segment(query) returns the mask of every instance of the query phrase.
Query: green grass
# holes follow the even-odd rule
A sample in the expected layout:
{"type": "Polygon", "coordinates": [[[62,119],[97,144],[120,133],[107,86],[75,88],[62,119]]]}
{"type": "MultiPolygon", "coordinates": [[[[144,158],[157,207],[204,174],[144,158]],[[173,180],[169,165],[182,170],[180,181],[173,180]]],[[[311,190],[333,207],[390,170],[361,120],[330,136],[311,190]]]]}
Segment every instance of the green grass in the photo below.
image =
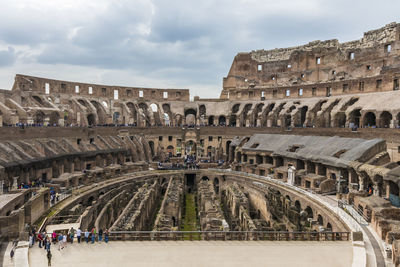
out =
{"type": "MultiPolygon", "coordinates": [[[[195,196],[196,195],[188,193],[185,195],[184,212],[184,217],[181,229],[181,231],[197,231],[198,229],[198,225],[196,209],[195,196]]],[[[192,234],[185,234],[183,238],[185,240],[200,240],[201,238],[200,234],[194,233],[192,234]]]]}
{"type": "Polygon", "coordinates": [[[196,211],[195,198],[194,194],[189,194],[188,192],[185,197],[185,210],[184,215],[185,213],[182,229],[182,231],[197,231],[197,220],[196,211]]]}

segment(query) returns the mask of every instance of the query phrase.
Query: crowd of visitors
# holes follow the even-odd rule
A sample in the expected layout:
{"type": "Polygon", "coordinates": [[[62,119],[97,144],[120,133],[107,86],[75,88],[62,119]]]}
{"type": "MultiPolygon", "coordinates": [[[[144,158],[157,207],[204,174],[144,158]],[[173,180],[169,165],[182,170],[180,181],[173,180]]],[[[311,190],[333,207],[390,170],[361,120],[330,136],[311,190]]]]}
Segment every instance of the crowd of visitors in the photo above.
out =
{"type": "Polygon", "coordinates": [[[96,242],[103,242],[103,237],[106,244],[109,240],[109,231],[107,228],[104,232],[102,228],[97,231],[95,227],[90,230],[86,229],[83,232],[80,228],[76,229],[72,227],[68,231],[64,231],[48,233],[45,231],[37,233],[35,229],[36,228],[32,228],[29,234],[29,247],[31,247],[38,243],[38,247],[47,251],[46,256],[48,260],[48,266],[51,266],[51,260],[52,256],[51,251],[51,245],[56,246],[58,243],[58,250],[60,251],[67,247],[67,243],[69,242],[73,245],[75,238],[78,244],[86,242],[88,245],[89,243],[93,244],[96,242]],[[83,235],[84,239],[81,239],[83,235]]]}

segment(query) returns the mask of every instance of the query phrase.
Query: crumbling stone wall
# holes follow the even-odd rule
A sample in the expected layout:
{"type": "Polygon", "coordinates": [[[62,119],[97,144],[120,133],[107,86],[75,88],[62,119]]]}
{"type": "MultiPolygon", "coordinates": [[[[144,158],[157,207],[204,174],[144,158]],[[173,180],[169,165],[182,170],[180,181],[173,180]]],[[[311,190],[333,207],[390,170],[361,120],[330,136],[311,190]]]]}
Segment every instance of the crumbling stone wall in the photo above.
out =
{"type": "Polygon", "coordinates": [[[181,217],[184,188],[182,177],[171,177],[169,180],[167,189],[159,211],[157,216],[153,230],[156,231],[165,231],[178,230],[181,222],[181,217]]]}
{"type": "Polygon", "coordinates": [[[198,208],[201,230],[204,231],[222,231],[226,222],[222,211],[218,199],[211,182],[206,180],[201,180],[198,184],[198,195],[197,193],[198,208]]]}

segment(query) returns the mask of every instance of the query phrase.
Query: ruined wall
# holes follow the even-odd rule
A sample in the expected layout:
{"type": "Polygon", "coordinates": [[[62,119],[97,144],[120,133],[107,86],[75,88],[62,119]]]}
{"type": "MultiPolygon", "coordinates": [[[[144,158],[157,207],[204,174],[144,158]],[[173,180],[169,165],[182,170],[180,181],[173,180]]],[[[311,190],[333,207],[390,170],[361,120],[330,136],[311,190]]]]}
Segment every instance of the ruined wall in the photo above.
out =
{"type": "Polygon", "coordinates": [[[236,100],[234,99],[251,100],[306,97],[340,95],[360,92],[389,91],[399,89],[398,70],[397,58],[399,54],[399,24],[391,23],[380,29],[366,32],[362,39],[339,44],[338,40],[316,41],[300,46],[270,50],[259,50],[248,53],[240,53],[235,57],[228,75],[223,81],[223,90],[220,98],[236,100]]]}

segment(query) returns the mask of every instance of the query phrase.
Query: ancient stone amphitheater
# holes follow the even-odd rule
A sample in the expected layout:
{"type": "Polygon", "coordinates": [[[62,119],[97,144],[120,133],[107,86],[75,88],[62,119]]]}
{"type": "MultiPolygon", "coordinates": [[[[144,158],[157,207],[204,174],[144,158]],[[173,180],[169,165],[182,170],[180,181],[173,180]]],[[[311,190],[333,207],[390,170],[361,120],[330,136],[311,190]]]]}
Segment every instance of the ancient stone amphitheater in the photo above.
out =
{"type": "Polygon", "coordinates": [[[110,229],[110,242],[201,240],[226,241],[345,242],[351,246],[350,263],[335,266],[398,266],[400,262],[400,100],[400,24],[392,23],[380,29],[366,32],[360,40],[342,43],[337,40],[314,41],[302,46],[270,50],[261,50],[236,54],[227,77],[223,78],[223,88],[219,99],[190,98],[189,89],[163,89],[114,86],[55,80],[16,74],[12,90],[0,90],[0,208],[0,232],[6,264],[12,240],[18,239],[22,245],[16,247],[22,267],[30,264],[30,259],[24,257],[24,244],[32,229],[50,232],[81,228],[110,229]],[[55,192],[59,201],[52,199],[55,192]]]}

